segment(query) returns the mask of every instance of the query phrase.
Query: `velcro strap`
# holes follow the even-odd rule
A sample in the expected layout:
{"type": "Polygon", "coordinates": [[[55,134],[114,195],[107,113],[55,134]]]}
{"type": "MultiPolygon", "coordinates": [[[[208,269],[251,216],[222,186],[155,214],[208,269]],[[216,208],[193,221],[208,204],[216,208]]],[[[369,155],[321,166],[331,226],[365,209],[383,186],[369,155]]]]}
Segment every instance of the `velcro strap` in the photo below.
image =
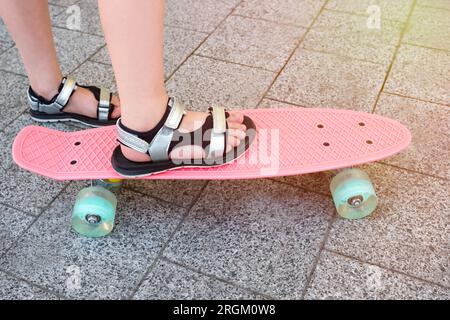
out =
{"type": "Polygon", "coordinates": [[[111,92],[107,89],[103,88],[101,88],[100,94],[100,98],[98,108],[98,120],[106,122],[109,119],[110,107],[111,92]]]}
{"type": "Polygon", "coordinates": [[[170,144],[172,140],[174,132],[174,129],[163,126],[158,132],[154,138],[151,142],[148,151],[148,153],[153,161],[162,161],[169,160],[169,150],[170,144]]]}
{"type": "Polygon", "coordinates": [[[124,145],[137,151],[143,153],[147,153],[149,149],[149,144],[135,135],[128,132],[122,129],[120,119],[119,119],[116,126],[117,128],[117,137],[120,143],[124,144],[124,145]]]}
{"type": "Polygon", "coordinates": [[[209,149],[209,153],[208,158],[214,158],[219,157],[224,155],[225,149],[225,136],[227,128],[226,119],[225,109],[222,107],[212,107],[213,123],[213,127],[211,135],[209,149]]]}
{"type": "Polygon", "coordinates": [[[76,88],[76,82],[73,78],[69,77],[68,77],[63,80],[64,84],[63,87],[57,97],[55,101],[55,102],[60,108],[61,109],[65,107],[73,92],[76,88]]]}
{"type": "Polygon", "coordinates": [[[221,107],[213,107],[212,109],[213,123],[213,132],[218,134],[219,133],[225,133],[227,128],[226,127],[226,119],[225,108],[221,107]]]}
{"type": "Polygon", "coordinates": [[[173,138],[174,132],[179,126],[185,114],[185,108],[182,103],[178,102],[175,98],[170,98],[168,105],[171,109],[163,127],[160,129],[151,142],[148,150],[149,154],[153,161],[163,161],[169,159],[169,152],[170,144],[173,138]]]}
{"type": "Polygon", "coordinates": [[[169,102],[169,106],[171,107],[171,110],[167,119],[166,118],[165,126],[174,130],[178,128],[181,122],[183,117],[185,114],[185,108],[182,103],[181,103],[177,100],[173,98],[171,98],[169,102]]]}

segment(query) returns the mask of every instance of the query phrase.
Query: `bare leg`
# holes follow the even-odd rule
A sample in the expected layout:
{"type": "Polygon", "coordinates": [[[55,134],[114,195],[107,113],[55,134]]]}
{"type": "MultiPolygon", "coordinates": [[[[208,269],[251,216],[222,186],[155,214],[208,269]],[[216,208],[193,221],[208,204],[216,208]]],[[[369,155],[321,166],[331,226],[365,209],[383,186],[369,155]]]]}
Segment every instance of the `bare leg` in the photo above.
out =
{"type": "MultiPolygon", "coordinates": [[[[122,121],[125,126],[136,131],[144,132],[154,128],[163,116],[165,111],[168,97],[165,89],[163,63],[163,34],[164,0],[136,0],[132,1],[114,0],[99,0],[100,13],[107,43],[117,81],[122,104],[122,121]]],[[[245,135],[246,128],[242,123],[244,118],[240,115],[232,114],[228,120],[229,130],[230,135],[228,149],[236,146],[245,135]]],[[[188,112],[180,126],[180,131],[189,132],[194,130],[202,125],[208,113],[196,112],[188,112]]],[[[197,146],[193,148],[176,148],[170,156],[175,159],[205,156],[203,150],[197,146]]],[[[149,157],[122,146],[122,151],[127,158],[136,161],[148,161],[149,157]]]]}
{"type": "MultiPolygon", "coordinates": [[[[47,99],[50,99],[56,95],[63,76],[58,62],[52,34],[50,18],[47,0],[20,1],[14,0],[0,0],[0,14],[17,46],[23,61],[31,86],[35,92],[47,99]]],[[[96,108],[98,103],[90,92],[83,88],[79,88],[74,94],[65,110],[66,111],[96,117],[96,108]]],[[[119,100],[115,97],[112,103],[119,105],[119,100]]],[[[118,109],[115,113],[114,118],[121,111],[118,109]]]]}

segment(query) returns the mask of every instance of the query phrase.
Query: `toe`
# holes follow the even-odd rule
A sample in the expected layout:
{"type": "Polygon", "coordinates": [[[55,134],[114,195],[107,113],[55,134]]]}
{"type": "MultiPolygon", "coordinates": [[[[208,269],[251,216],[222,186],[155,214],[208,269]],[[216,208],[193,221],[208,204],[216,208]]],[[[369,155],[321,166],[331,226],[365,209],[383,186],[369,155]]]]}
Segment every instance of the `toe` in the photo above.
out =
{"type": "Polygon", "coordinates": [[[228,122],[234,122],[240,124],[242,124],[244,120],[244,115],[239,113],[234,112],[230,112],[230,114],[228,118],[228,122]]]}
{"type": "Polygon", "coordinates": [[[121,115],[121,106],[119,98],[117,96],[113,96],[111,100],[112,105],[114,105],[114,109],[111,116],[113,117],[111,118],[119,118],[121,115]]]}
{"type": "Polygon", "coordinates": [[[238,137],[233,136],[229,136],[227,142],[228,140],[228,145],[234,148],[235,147],[236,147],[240,145],[241,139],[236,138],[238,137]]]}
{"type": "Polygon", "coordinates": [[[231,129],[239,130],[240,131],[245,132],[246,130],[246,126],[243,124],[235,122],[229,122],[228,124],[228,128],[231,129]]]}
{"type": "Polygon", "coordinates": [[[231,136],[236,138],[240,140],[245,139],[246,134],[245,131],[237,129],[228,129],[228,136],[231,136]]]}

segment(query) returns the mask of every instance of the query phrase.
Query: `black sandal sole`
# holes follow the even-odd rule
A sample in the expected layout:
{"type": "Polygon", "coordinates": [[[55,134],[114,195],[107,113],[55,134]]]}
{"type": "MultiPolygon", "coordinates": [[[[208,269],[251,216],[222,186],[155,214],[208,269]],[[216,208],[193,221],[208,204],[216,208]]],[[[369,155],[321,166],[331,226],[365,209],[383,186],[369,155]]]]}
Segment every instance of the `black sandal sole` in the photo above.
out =
{"type": "Polygon", "coordinates": [[[183,163],[176,163],[171,160],[155,162],[136,162],[128,160],[123,154],[121,150],[121,146],[116,147],[113,152],[111,161],[113,167],[117,173],[124,177],[130,178],[143,177],[176,169],[192,167],[214,167],[224,165],[234,161],[243,155],[244,155],[256,137],[256,127],[252,119],[244,115],[244,123],[247,128],[245,141],[222,157],[208,160],[206,159],[195,159],[179,160],[183,163]]]}
{"type": "Polygon", "coordinates": [[[99,121],[99,120],[80,115],[76,114],[68,113],[65,112],[60,114],[49,114],[33,110],[30,110],[30,114],[32,119],[38,122],[75,122],[83,124],[92,127],[96,128],[101,127],[115,125],[118,119],[109,120],[106,122],[99,121]]]}

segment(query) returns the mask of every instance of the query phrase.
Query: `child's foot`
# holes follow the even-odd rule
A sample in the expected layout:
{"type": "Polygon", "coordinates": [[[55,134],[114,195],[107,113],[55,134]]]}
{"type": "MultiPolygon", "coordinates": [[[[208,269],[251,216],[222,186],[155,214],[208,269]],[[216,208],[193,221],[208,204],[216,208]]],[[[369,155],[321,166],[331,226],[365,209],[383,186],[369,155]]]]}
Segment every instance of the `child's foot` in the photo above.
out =
{"type": "MultiPolygon", "coordinates": [[[[246,126],[244,123],[244,115],[230,111],[227,121],[228,126],[226,152],[230,151],[234,148],[240,145],[241,141],[246,137],[246,126]]],[[[211,114],[208,112],[199,112],[187,111],[178,129],[179,133],[190,133],[202,127],[206,119],[211,114]]],[[[186,145],[188,146],[175,147],[170,154],[170,158],[178,160],[187,159],[201,159],[206,157],[205,151],[200,145],[186,145]]],[[[122,152],[127,159],[138,162],[146,162],[151,161],[150,156],[136,151],[123,145],[122,146],[122,152]]]]}
{"type": "Polygon", "coordinates": [[[197,166],[204,167],[222,165],[230,162],[243,154],[253,141],[255,134],[255,125],[251,119],[239,113],[230,113],[219,107],[210,108],[208,112],[199,112],[185,111],[183,106],[171,97],[163,117],[154,128],[146,132],[139,132],[129,129],[119,120],[118,125],[118,138],[121,144],[113,153],[112,164],[118,173],[130,177],[143,176],[182,167],[197,166]]]}
{"type": "MultiPolygon", "coordinates": [[[[68,103],[64,109],[65,112],[72,113],[85,116],[91,118],[97,118],[97,112],[98,102],[95,98],[93,93],[87,89],[83,87],[78,87],[77,89],[69,100],[68,103]]],[[[119,119],[121,113],[120,106],[120,102],[119,98],[114,94],[111,99],[111,104],[116,106],[111,114],[111,118],[119,119]]]]}
{"type": "Polygon", "coordinates": [[[49,90],[40,92],[36,92],[30,87],[28,94],[31,110],[31,114],[34,119],[41,122],[66,121],[74,121],[83,123],[92,126],[102,126],[115,124],[121,113],[120,106],[120,101],[117,96],[111,94],[108,90],[95,87],[88,87],[77,85],[73,79],[69,78],[64,78],[59,88],[49,90]]]}

